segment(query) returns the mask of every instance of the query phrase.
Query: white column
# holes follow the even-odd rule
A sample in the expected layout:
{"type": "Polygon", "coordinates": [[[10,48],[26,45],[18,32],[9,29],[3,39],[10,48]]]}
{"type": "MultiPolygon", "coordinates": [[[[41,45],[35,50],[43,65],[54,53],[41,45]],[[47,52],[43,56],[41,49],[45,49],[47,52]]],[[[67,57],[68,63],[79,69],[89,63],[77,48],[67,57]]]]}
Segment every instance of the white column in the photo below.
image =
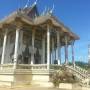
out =
{"type": "Polygon", "coordinates": [[[5,52],[8,53],[4,56],[7,58],[7,63],[11,63],[10,54],[11,50],[9,49],[11,48],[10,45],[10,36],[8,34],[7,43],[7,47],[5,52]]]}
{"type": "Polygon", "coordinates": [[[31,64],[34,64],[34,54],[35,50],[34,46],[35,38],[35,30],[33,28],[32,33],[32,46],[31,59],[31,64]]]}
{"type": "Polygon", "coordinates": [[[44,34],[42,41],[42,63],[45,64],[45,36],[44,34]]]}
{"type": "MultiPolygon", "coordinates": [[[[2,56],[1,61],[1,65],[5,64],[4,63],[5,55],[6,46],[7,38],[7,31],[5,31],[3,44],[2,56]]],[[[2,70],[2,67],[1,68],[2,70]]]]}
{"type": "Polygon", "coordinates": [[[18,27],[16,30],[16,36],[15,41],[15,45],[14,58],[14,64],[13,68],[16,69],[17,60],[18,58],[18,52],[19,40],[19,33],[20,29],[18,27]]]}
{"type": "Polygon", "coordinates": [[[69,37],[65,36],[65,64],[68,64],[68,38],[69,37]]]}
{"type": "Polygon", "coordinates": [[[54,56],[54,38],[52,36],[52,47],[51,58],[51,64],[53,64],[54,56]]]}
{"type": "Polygon", "coordinates": [[[21,29],[20,34],[20,52],[18,53],[22,54],[23,48],[23,31],[21,29]]]}
{"type": "Polygon", "coordinates": [[[54,63],[56,59],[56,52],[55,45],[56,41],[55,43],[55,36],[54,39],[54,63]]]}
{"type": "Polygon", "coordinates": [[[54,41],[55,39],[54,44],[54,50],[55,54],[54,52],[55,56],[55,61],[56,59],[56,36],[55,38],[54,41]]]}
{"type": "Polygon", "coordinates": [[[47,65],[48,65],[47,69],[49,69],[50,61],[50,28],[48,24],[47,29],[47,65]]]}
{"type": "Polygon", "coordinates": [[[58,65],[60,65],[60,34],[57,30],[57,43],[56,56],[56,60],[58,61],[58,65]]]}
{"type": "Polygon", "coordinates": [[[72,52],[72,63],[74,67],[75,65],[74,54],[74,42],[73,40],[71,44],[72,52]]]}
{"type": "MultiPolygon", "coordinates": [[[[22,54],[24,50],[22,49],[24,49],[23,44],[23,30],[19,30],[21,31],[18,33],[20,33],[19,38],[19,46],[18,55],[22,55],[22,54]]],[[[18,61],[19,64],[23,64],[24,63],[22,59],[18,61]]]]}
{"type": "Polygon", "coordinates": [[[90,66],[90,43],[88,46],[88,63],[90,66]]]}

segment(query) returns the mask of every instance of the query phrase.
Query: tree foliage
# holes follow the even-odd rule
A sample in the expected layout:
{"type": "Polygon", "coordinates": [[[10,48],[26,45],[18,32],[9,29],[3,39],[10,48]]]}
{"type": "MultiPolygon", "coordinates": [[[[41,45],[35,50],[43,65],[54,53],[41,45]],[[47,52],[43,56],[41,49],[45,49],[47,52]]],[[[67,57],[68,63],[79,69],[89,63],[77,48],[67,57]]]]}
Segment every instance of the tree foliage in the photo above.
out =
{"type": "Polygon", "coordinates": [[[87,63],[78,61],[74,63],[76,64],[76,65],[81,67],[82,68],[87,70],[90,69],[90,65],[87,63]]]}

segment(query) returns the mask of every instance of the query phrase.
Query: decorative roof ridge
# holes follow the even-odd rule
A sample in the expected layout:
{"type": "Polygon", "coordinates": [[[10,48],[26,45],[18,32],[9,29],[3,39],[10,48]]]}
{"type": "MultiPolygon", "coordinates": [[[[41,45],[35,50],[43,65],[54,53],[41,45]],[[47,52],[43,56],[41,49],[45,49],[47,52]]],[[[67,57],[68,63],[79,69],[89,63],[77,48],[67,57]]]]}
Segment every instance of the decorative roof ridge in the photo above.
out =
{"type": "MultiPolygon", "coordinates": [[[[58,27],[63,27],[63,30],[67,33],[71,32],[70,33],[72,37],[73,35],[77,37],[76,39],[79,39],[79,37],[74,33],[70,30],[71,29],[62,23],[64,22],[61,22],[61,21],[57,19],[57,17],[52,14],[53,15],[46,15],[40,16],[35,19],[34,20],[34,24],[38,22],[40,21],[40,24],[41,23],[45,22],[45,18],[47,20],[51,20],[53,24],[54,24],[58,27]],[[41,21],[43,18],[44,20],[41,22],[41,21]],[[40,20],[39,21],[39,19],[40,19],[40,20]]],[[[38,23],[38,24],[39,24],[39,23],[38,23]]]]}
{"type": "Polygon", "coordinates": [[[18,16],[17,13],[18,15],[18,11],[15,11],[13,12],[7,16],[6,16],[2,19],[0,20],[0,24],[4,22],[5,21],[6,21],[12,17],[14,17],[18,16]]]}
{"type": "Polygon", "coordinates": [[[18,10],[17,10],[13,12],[4,18],[0,20],[0,24],[4,24],[2,23],[9,21],[7,20],[13,19],[18,17],[22,18],[23,17],[33,22],[33,21],[27,14],[23,13],[21,9],[20,9],[18,10]]]}

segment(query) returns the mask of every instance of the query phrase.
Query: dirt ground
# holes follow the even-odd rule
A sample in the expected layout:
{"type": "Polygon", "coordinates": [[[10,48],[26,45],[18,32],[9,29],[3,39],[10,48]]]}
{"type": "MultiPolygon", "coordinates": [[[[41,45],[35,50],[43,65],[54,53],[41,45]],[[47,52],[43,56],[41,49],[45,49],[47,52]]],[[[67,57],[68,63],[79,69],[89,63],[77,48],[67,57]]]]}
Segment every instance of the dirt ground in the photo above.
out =
{"type": "MultiPolygon", "coordinates": [[[[65,89],[53,88],[45,88],[43,87],[44,88],[40,87],[16,87],[18,88],[14,87],[16,88],[4,87],[0,87],[0,90],[65,90],[65,89]]],[[[80,89],[72,89],[75,90],[82,90],[80,89]]]]}
{"type": "Polygon", "coordinates": [[[0,87],[0,90],[61,90],[63,89],[51,88],[47,88],[35,87],[21,87],[15,88],[11,88],[7,87],[9,88],[5,87],[0,87]]]}
{"type": "MultiPolygon", "coordinates": [[[[68,89],[64,89],[54,88],[50,88],[40,87],[30,86],[26,86],[16,87],[12,87],[14,88],[4,86],[0,86],[0,90],[70,90],[68,89]]],[[[81,87],[77,87],[77,86],[72,89],[73,90],[90,90],[90,88],[88,89],[84,88],[82,89],[81,87]]]]}

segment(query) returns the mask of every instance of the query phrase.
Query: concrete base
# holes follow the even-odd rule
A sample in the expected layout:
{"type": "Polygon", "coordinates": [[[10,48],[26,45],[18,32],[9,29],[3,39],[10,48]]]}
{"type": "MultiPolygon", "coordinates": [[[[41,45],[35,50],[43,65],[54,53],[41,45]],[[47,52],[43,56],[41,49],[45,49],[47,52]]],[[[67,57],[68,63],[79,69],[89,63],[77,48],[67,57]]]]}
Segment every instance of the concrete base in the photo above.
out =
{"type": "Polygon", "coordinates": [[[83,87],[77,84],[67,83],[60,83],[59,86],[59,88],[65,90],[63,89],[68,90],[90,90],[90,88],[86,87],[83,87]]]}
{"type": "Polygon", "coordinates": [[[64,89],[72,90],[73,89],[73,85],[68,83],[60,83],[59,86],[59,88],[64,89]]]}
{"type": "Polygon", "coordinates": [[[82,87],[82,90],[90,90],[90,88],[84,87],[82,87]]]}
{"type": "Polygon", "coordinates": [[[43,87],[41,86],[46,87],[52,87],[53,85],[50,81],[50,76],[51,72],[48,70],[32,70],[34,71],[28,70],[16,70],[13,72],[9,72],[8,70],[4,72],[4,71],[1,72],[0,70],[0,85],[4,85],[13,87],[13,86],[28,85],[33,85],[40,86],[43,87]]]}
{"type": "Polygon", "coordinates": [[[0,84],[1,86],[5,85],[8,86],[12,86],[14,79],[14,75],[7,74],[3,74],[3,76],[0,72],[0,84]]]}

